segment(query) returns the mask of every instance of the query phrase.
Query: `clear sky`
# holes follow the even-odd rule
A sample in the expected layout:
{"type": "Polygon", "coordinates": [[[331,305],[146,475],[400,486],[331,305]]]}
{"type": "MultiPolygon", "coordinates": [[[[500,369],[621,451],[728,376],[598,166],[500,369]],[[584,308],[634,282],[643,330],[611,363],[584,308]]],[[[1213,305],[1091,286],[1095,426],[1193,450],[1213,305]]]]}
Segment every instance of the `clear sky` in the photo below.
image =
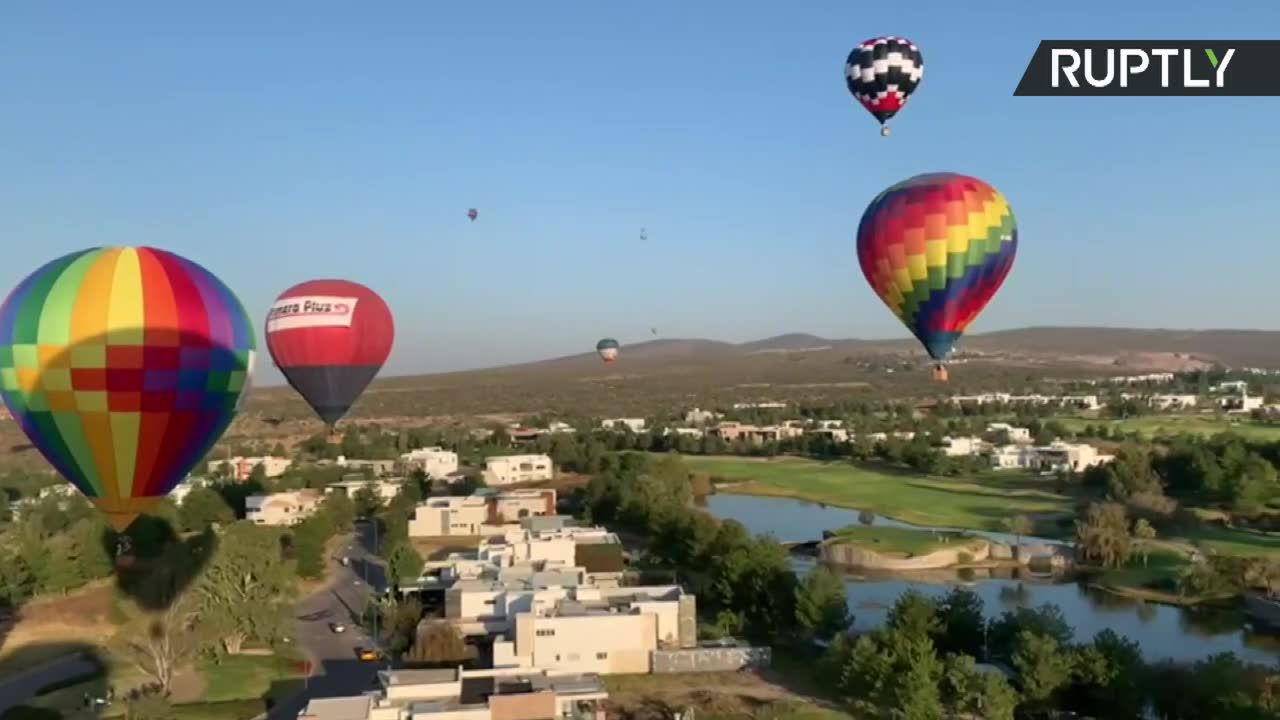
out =
{"type": "MultiPolygon", "coordinates": [[[[922,171],[956,171],[980,176],[1004,192],[1019,218],[1020,250],[1008,282],[971,331],[1042,324],[1276,328],[1280,98],[1015,98],[1011,94],[1040,39],[1243,39],[1280,31],[1280,4],[1264,2],[1031,2],[672,0],[655,1],[55,3],[5,2],[0,29],[0,291],[49,258],[92,245],[150,244],[185,254],[224,278],[258,319],[279,291],[300,280],[338,275],[381,291],[397,314],[399,335],[388,373],[456,369],[589,351],[603,334],[628,342],[660,336],[747,340],[798,330],[836,337],[899,337],[905,332],[863,283],[852,239],[865,204],[885,186],[922,171]],[[926,77],[886,139],[843,87],[843,60],[854,44],[881,33],[908,36],[923,49],[926,77]]],[[[262,362],[262,380],[279,378],[262,362]]]]}

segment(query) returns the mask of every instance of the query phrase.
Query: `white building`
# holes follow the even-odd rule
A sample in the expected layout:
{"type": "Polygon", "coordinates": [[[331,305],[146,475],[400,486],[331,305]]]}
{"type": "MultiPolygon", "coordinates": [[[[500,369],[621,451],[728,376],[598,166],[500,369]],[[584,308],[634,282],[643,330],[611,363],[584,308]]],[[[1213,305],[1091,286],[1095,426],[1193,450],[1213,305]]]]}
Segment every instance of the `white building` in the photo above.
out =
{"type": "Polygon", "coordinates": [[[1031,469],[1035,467],[1038,457],[1034,448],[1022,445],[1006,445],[993,448],[989,456],[992,468],[997,470],[1014,469],[1031,469]]]}
{"type": "Polygon", "coordinates": [[[615,418],[613,419],[606,419],[601,422],[601,429],[612,430],[627,429],[634,433],[641,433],[645,431],[647,424],[645,418],[615,418]]]}
{"type": "Polygon", "coordinates": [[[552,489],[520,489],[497,493],[481,491],[468,497],[432,497],[419,504],[408,524],[408,535],[412,537],[471,536],[505,532],[507,525],[528,517],[554,516],[556,512],[556,491],[552,489]]]}
{"type": "Polygon", "coordinates": [[[1211,388],[1213,392],[1227,393],[1229,392],[1243,395],[1248,393],[1248,382],[1244,380],[1236,380],[1234,381],[1225,381],[1211,388]]]}
{"type": "Polygon", "coordinates": [[[191,491],[199,487],[207,487],[212,483],[208,478],[193,476],[189,476],[176,486],[170,492],[168,496],[180,507],[191,491]]]}
{"type": "Polygon", "coordinates": [[[704,425],[713,422],[722,416],[721,414],[710,411],[703,410],[699,408],[694,408],[686,413],[684,417],[684,421],[686,425],[704,425]]]}
{"type": "Polygon", "coordinates": [[[784,409],[788,407],[788,403],[780,402],[764,401],[766,402],[758,402],[734,403],[732,407],[736,410],[743,409],[784,409]]]}
{"type": "Polygon", "coordinates": [[[438,447],[427,447],[413,450],[407,453],[402,454],[399,459],[401,466],[405,471],[420,470],[433,480],[440,479],[458,470],[459,465],[457,453],[438,447]]]}
{"type": "Polygon", "coordinates": [[[572,426],[566,423],[559,421],[553,421],[548,424],[547,431],[551,434],[572,434],[576,432],[576,429],[572,426]]]}
{"type": "Polygon", "coordinates": [[[548,455],[524,455],[492,456],[486,459],[483,475],[486,484],[492,486],[500,486],[513,484],[546,481],[554,478],[554,466],[548,455]]]}
{"type": "Polygon", "coordinates": [[[987,433],[998,433],[1002,432],[1007,433],[1010,442],[1017,444],[1020,443],[1030,443],[1032,439],[1030,430],[1027,428],[1013,426],[1007,423],[989,423],[986,429],[987,433]]]}
{"type": "Polygon", "coordinates": [[[1096,448],[1090,445],[1055,441],[1049,445],[1034,447],[1023,445],[1010,445],[993,448],[990,454],[991,465],[995,469],[1019,469],[1043,471],[1060,471],[1081,472],[1092,466],[1104,464],[1113,460],[1114,456],[1100,453],[1096,448]]]}
{"type": "Polygon", "coordinates": [[[1186,408],[1195,407],[1198,403],[1198,395],[1192,394],[1165,394],[1161,395],[1154,395],[1149,398],[1149,402],[1151,406],[1159,410],[1176,410],[1186,408]]]}
{"type": "Polygon", "coordinates": [[[330,484],[324,488],[324,494],[341,493],[353,499],[358,493],[371,489],[382,502],[393,500],[402,489],[403,478],[380,480],[359,479],[338,481],[330,484]]]}
{"type": "Polygon", "coordinates": [[[952,457],[969,457],[978,455],[985,445],[980,438],[972,437],[944,437],[942,440],[942,449],[945,456],[952,457]]]}
{"type": "Polygon", "coordinates": [[[270,456],[264,456],[248,457],[237,456],[230,458],[209,461],[206,468],[210,474],[216,474],[225,467],[226,476],[238,481],[243,481],[248,479],[256,466],[262,466],[266,477],[271,478],[280,476],[291,466],[292,460],[287,458],[270,456]]]}
{"type": "Polygon", "coordinates": [[[1236,396],[1231,396],[1220,399],[1220,406],[1230,414],[1239,414],[1248,413],[1262,408],[1264,404],[1264,398],[1260,396],[1248,396],[1246,392],[1242,392],[1236,396]]]}
{"type": "Polygon", "coordinates": [[[297,491],[278,493],[267,495],[251,495],[246,498],[246,519],[258,525],[289,526],[298,524],[316,512],[322,503],[322,494],[315,490],[307,489],[297,491]]]}

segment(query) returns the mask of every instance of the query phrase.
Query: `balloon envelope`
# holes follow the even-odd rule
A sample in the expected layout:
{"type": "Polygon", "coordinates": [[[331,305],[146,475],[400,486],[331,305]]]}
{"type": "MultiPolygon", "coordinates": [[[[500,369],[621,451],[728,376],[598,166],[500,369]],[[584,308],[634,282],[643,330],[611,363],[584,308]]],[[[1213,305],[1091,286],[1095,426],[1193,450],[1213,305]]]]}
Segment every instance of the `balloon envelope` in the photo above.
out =
{"type": "Polygon", "coordinates": [[[473,208],[468,211],[467,215],[471,221],[477,220],[478,215],[478,211],[473,208]]]}
{"type": "Polygon", "coordinates": [[[922,80],[924,67],[922,55],[916,45],[907,39],[894,36],[885,36],[867,40],[854,49],[847,58],[845,70],[847,88],[854,96],[882,125],[899,112],[922,80]]]}
{"type": "Polygon", "coordinates": [[[381,297],[365,286],[345,280],[313,280],[294,286],[280,295],[268,314],[265,331],[268,350],[289,383],[331,429],[345,415],[385,363],[394,342],[394,322],[388,306],[381,297]]]}
{"type": "Polygon", "coordinates": [[[955,342],[999,289],[1012,266],[1016,252],[1018,236],[1014,215],[1007,201],[996,189],[977,178],[949,173],[919,175],[892,186],[875,198],[864,212],[857,233],[857,251],[861,269],[873,291],[924,345],[931,358],[940,361],[947,359],[955,342]]]}
{"type": "Polygon", "coordinates": [[[202,460],[230,424],[251,382],[255,344],[253,329],[241,303],[222,282],[202,267],[173,253],[148,247],[92,248],[61,257],[36,270],[16,287],[0,307],[0,395],[32,443],[62,475],[103,511],[118,532],[170,491],[202,460]]]}
{"type": "Polygon", "coordinates": [[[620,347],[619,343],[615,339],[609,338],[603,338],[597,344],[596,349],[601,358],[606,362],[613,362],[617,357],[620,347]]]}

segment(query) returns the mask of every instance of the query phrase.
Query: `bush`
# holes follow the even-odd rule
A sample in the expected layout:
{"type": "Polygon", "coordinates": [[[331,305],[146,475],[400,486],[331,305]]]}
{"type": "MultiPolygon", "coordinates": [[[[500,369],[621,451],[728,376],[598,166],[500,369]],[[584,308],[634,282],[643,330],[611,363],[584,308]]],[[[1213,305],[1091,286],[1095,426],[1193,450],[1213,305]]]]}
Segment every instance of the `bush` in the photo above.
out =
{"type": "Polygon", "coordinates": [[[962,551],[958,553],[957,557],[960,564],[969,564],[974,562],[974,558],[973,554],[966,551],[962,551]]]}

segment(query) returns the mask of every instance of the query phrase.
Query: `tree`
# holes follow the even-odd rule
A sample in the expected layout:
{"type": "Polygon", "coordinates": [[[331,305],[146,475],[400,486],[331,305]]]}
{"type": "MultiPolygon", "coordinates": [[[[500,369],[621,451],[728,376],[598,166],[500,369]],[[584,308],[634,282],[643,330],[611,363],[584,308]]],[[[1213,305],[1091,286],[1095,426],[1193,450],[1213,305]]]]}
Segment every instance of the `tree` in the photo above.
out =
{"type": "Polygon", "coordinates": [[[1065,704],[1071,709],[1092,717],[1122,720],[1141,716],[1146,699],[1142,684],[1146,671],[1138,645],[1108,629],[1098,633],[1090,644],[1075,649],[1072,655],[1072,681],[1065,704]]]}
{"type": "Polygon", "coordinates": [[[294,588],[286,566],[279,552],[274,550],[278,545],[277,531],[249,524],[232,524],[221,534],[219,545],[194,588],[201,620],[218,638],[223,650],[230,654],[239,654],[243,641],[251,639],[269,641],[280,636],[287,602],[291,599],[294,588]]]}
{"type": "Polygon", "coordinates": [[[1085,522],[1076,521],[1077,536],[1080,548],[1085,558],[1104,567],[1119,567],[1127,561],[1131,550],[1131,540],[1126,512],[1124,506],[1117,503],[1093,503],[1088,508],[1085,522]]]}
{"type": "Polygon", "coordinates": [[[990,623],[988,634],[988,650],[993,659],[1010,660],[1015,649],[1017,636],[1025,630],[1040,635],[1051,637],[1061,646],[1065,647],[1071,643],[1074,633],[1058,606],[1046,603],[1036,608],[1020,608],[1012,612],[1006,612],[990,623]]]}
{"type": "Polygon", "coordinates": [[[984,604],[980,596],[968,589],[957,587],[951,590],[937,606],[937,614],[941,627],[936,643],[940,652],[979,656],[983,655],[985,635],[984,604]]]}
{"type": "Polygon", "coordinates": [[[346,532],[350,530],[356,517],[356,510],[354,502],[343,492],[330,492],[325,496],[323,510],[327,513],[336,532],[346,532]]]}
{"type": "Polygon", "coordinates": [[[294,527],[292,535],[293,549],[296,560],[296,572],[301,578],[314,579],[322,577],[325,571],[325,546],[330,534],[326,524],[314,517],[306,520],[294,527]]]}
{"type": "Polygon", "coordinates": [[[413,645],[406,658],[413,662],[427,664],[455,664],[469,658],[468,649],[462,636],[452,624],[445,622],[433,622],[421,628],[413,645]]]}
{"type": "Polygon", "coordinates": [[[396,544],[389,557],[389,567],[391,574],[391,580],[395,582],[401,579],[416,579],[421,574],[424,562],[413,546],[408,542],[403,541],[396,544]]]}
{"type": "Polygon", "coordinates": [[[828,639],[847,629],[851,621],[848,609],[847,593],[843,580],[824,567],[818,567],[807,575],[804,580],[796,589],[796,613],[798,626],[812,636],[822,639],[828,639]]]}
{"type": "Polygon", "coordinates": [[[936,601],[913,589],[902,593],[888,613],[886,626],[913,638],[932,638],[941,633],[942,625],[938,617],[938,606],[936,601]]]}
{"type": "Polygon", "coordinates": [[[180,526],[187,532],[201,532],[215,524],[224,525],[234,522],[236,517],[235,512],[222,495],[213,489],[205,487],[196,487],[188,493],[179,507],[178,515],[180,526]]]}
{"type": "Polygon", "coordinates": [[[382,506],[382,500],[373,484],[366,484],[357,491],[353,499],[355,511],[356,515],[360,517],[372,517],[382,506]]]}
{"type": "Polygon", "coordinates": [[[1070,680],[1072,669],[1072,660],[1061,645],[1053,637],[1023,630],[1016,636],[1012,658],[1013,667],[1017,670],[1023,696],[1031,703],[1042,705],[1047,704],[1052,695],[1070,680]]]}
{"type": "Polygon", "coordinates": [[[1137,543],[1138,547],[1142,554],[1143,562],[1143,566],[1147,565],[1149,553],[1149,543],[1156,538],[1156,531],[1152,525],[1145,519],[1140,518],[1135,522],[1133,530],[1133,536],[1137,543]]]}
{"type": "Polygon", "coordinates": [[[452,496],[470,496],[479,490],[488,487],[482,476],[473,473],[469,473],[461,478],[452,482],[448,486],[448,494],[452,496]]]}
{"type": "Polygon", "coordinates": [[[1015,535],[1018,548],[1017,552],[1020,556],[1020,552],[1022,541],[1022,536],[1033,534],[1035,525],[1033,520],[1030,517],[1020,514],[1004,520],[1004,526],[1009,533],[1015,535]]]}
{"type": "Polygon", "coordinates": [[[861,510],[858,515],[858,523],[865,525],[873,525],[875,518],[875,514],[867,510],[861,510]]]}
{"type": "Polygon", "coordinates": [[[186,598],[182,596],[162,611],[142,618],[140,627],[127,628],[121,632],[126,636],[123,642],[124,655],[139,671],[155,683],[163,694],[168,694],[175,674],[195,653],[198,648],[195,632],[196,612],[186,598]]]}
{"type": "Polygon", "coordinates": [[[986,720],[1013,720],[1018,700],[1017,694],[1001,674],[983,671],[978,668],[973,657],[965,654],[954,654],[945,658],[940,686],[941,696],[946,709],[952,716],[979,718],[986,720]]]}

